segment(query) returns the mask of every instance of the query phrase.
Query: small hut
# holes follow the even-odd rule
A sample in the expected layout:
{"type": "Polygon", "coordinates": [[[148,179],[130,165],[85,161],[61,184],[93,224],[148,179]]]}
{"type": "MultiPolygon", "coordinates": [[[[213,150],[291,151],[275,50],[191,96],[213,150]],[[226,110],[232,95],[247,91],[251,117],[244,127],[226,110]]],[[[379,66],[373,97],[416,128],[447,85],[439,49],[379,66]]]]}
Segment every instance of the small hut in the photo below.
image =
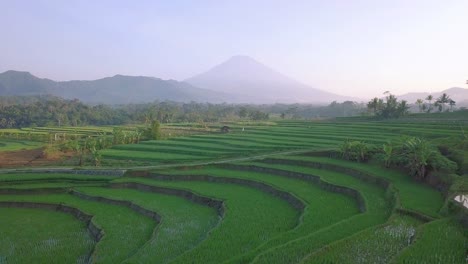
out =
{"type": "Polygon", "coordinates": [[[230,127],[228,126],[225,126],[221,127],[221,132],[224,133],[229,133],[230,131],[230,127]]]}

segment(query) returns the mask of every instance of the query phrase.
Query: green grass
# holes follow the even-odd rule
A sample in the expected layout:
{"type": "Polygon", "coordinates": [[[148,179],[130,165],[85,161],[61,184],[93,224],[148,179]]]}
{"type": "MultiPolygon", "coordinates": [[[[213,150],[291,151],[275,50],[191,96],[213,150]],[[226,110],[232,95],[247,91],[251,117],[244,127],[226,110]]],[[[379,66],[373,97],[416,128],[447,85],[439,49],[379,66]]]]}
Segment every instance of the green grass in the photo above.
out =
{"type": "Polygon", "coordinates": [[[93,259],[96,263],[113,263],[120,262],[133,255],[151,236],[156,224],[153,220],[137,213],[126,207],[107,204],[80,199],[74,196],[66,194],[56,194],[36,195],[0,195],[0,201],[16,201],[37,202],[57,204],[63,204],[77,208],[88,214],[94,215],[94,222],[104,230],[105,235],[97,244],[94,252],[93,259]]]}
{"type": "MultiPolygon", "coordinates": [[[[104,229],[106,236],[96,245],[95,260],[98,263],[365,263],[466,263],[467,236],[465,230],[441,211],[445,202],[442,194],[433,188],[411,179],[406,172],[385,168],[373,161],[365,164],[324,157],[313,157],[302,154],[289,155],[278,153],[294,150],[335,150],[346,139],[360,140],[378,147],[389,140],[405,135],[424,137],[435,143],[453,139],[456,146],[462,130],[468,131],[467,117],[443,113],[439,115],[412,115],[398,120],[384,121],[373,120],[365,117],[319,121],[285,120],[263,123],[234,122],[210,124],[164,124],[164,140],[143,141],[139,144],[119,145],[103,151],[103,167],[130,167],[153,165],[172,168],[152,172],[175,175],[208,175],[215,177],[243,179],[262,183],[292,195],[305,204],[304,210],[295,208],[283,199],[256,188],[235,184],[205,181],[157,180],[149,178],[39,173],[0,174],[0,188],[23,189],[44,189],[40,195],[0,195],[0,200],[64,203],[78,208],[89,214],[95,215],[94,222],[104,229]],[[219,160],[240,160],[245,161],[234,163],[308,174],[320,177],[322,181],[354,189],[360,193],[366,205],[367,211],[359,212],[355,200],[348,196],[322,190],[317,184],[296,178],[290,178],[263,172],[246,171],[220,165],[188,166],[219,160]],[[111,189],[107,183],[136,182],[144,184],[186,190],[225,202],[225,215],[221,220],[213,208],[201,205],[180,197],[129,189],[111,189]],[[85,200],[65,193],[49,193],[48,188],[76,189],[90,195],[131,202],[161,215],[163,220],[160,224],[126,207],[85,200]],[[435,220],[423,224],[409,216],[401,216],[394,210],[394,206],[429,216],[435,220]],[[353,175],[352,171],[358,171],[392,183],[388,189],[353,175]],[[248,160],[249,156],[269,154],[268,161],[248,160]],[[217,132],[224,123],[232,128],[231,133],[224,134],[217,132]],[[326,168],[310,167],[311,164],[327,164],[326,168]],[[292,161],[295,165],[282,165],[281,160],[292,161]]],[[[0,135],[14,139],[17,133],[23,138],[27,135],[47,135],[52,132],[91,136],[99,134],[111,135],[113,127],[52,127],[0,131],[0,135]]],[[[88,244],[79,240],[76,252],[61,251],[58,259],[66,259],[68,263],[80,261],[88,244]]],[[[6,139],[12,148],[18,148],[31,142],[6,139]]],[[[461,175],[452,191],[462,192],[464,183],[461,175]]],[[[29,258],[14,252],[7,256],[14,259],[29,258]]],[[[62,230],[80,221],[64,221],[62,230]]],[[[43,232],[53,232],[53,226],[43,226],[43,232]]],[[[62,246],[73,251],[73,241],[62,246]]],[[[25,215],[35,215],[34,210],[25,210],[25,215]]],[[[0,141],[0,151],[8,147],[0,141]]],[[[44,262],[48,262],[48,253],[44,253],[44,262]]],[[[135,127],[121,127],[127,131],[135,127]]],[[[32,237],[37,245],[39,237],[32,237]]],[[[0,250],[0,264],[4,254],[0,250]]]]}
{"type": "Polygon", "coordinates": [[[230,152],[211,150],[198,150],[194,151],[192,147],[188,147],[172,146],[173,147],[144,144],[133,144],[131,145],[124,145],[114,146],[113,149],[132,151],[148,151],[155,152],[157,151],[167,153],[181,154],[196,155],[207,156],[212,157],[218,155],[224,155],[230,152]]]}
{"type": "Polygon", "coordinates": [[[466,263],[467,257],[467,253],[468,241],[467,236],[463,234],[462,229],[458,223],[453,220],[448,218],[444,218],[436,221],[431,222],[421,226],[417,230],[416,242],[396,258],[396,263],[444,263],[450,264],[461,263],[466,263]]]}
{"type": "MultiPolygon", "coordinates": [[[[241,132],[241,126],[233,125],[232,127],[234,132],[225,134],[215,133],[177,137],[165,140],[143,142],[135,145],[116,146],[111,150],[104,151],[104,158],[110,160],[125,159],[135,161],[147,161],[151,164],[170,163],[182,163],[192,160],[212,160],[227,157],[246,156],[277,151],[295,149],[313,149],[317,150],[335,148],[347,139],[360,140],[379,145],[402,135],[416,135],[425,137],[436,138],[461,135],[460,126],[429,124],[412,125],[407,123],[387,123],[378,121],[366,122],[329,122],[285,121],[277,122],[267,126],[257,124],[250,126],[246,124],[245,131],[241,132]]],[[[168,125],[168,129],[172,126],[180,128],[180,125],[168,125]]],[[[106,164],[116,164],[111,162],[106,164]]]]}
{"type": "Polygon", "coordinates": [[[207,157],[201,157],[198,155],[191,155],[168,153],[156,152],[148,151],[131,151],[112,149],[107,149],[102,151],[103,157],[108,158],[118,159],[141,160],[156,160],[162,163],[177,161],[189,161],[194,160],[207,159],[207,157]]]}
{"type": "Polygon", "coordinates": [[[396,188],[398,190],[402,207],[434,217],[438,217],[439,213],[444,201],[442,194],[433,188],[415,181],[405,173],[393,170],[374,164],[365,164],[347,161],[346,160],[323,157],[297,156],[280,156],[274,158],[284,159],[306,161],[329,164],[354,169],[368,173],[377,177],[380,177],[390,181],[396,188]]]}
{"type": "Polygon", "coordinates": [[[409,246],[416,232],[416,227],[422,223],[412,217],[396,215],[387,224],[374,228],[368,229],[344,240],[341,240],[323,248],[306,258],[304,263],[389,263],[404,249],[409,246]]]}
{"type": "Polygon", "coordinates": [[[225,200],[226,206],[225,217],[218,227],[213,230],[207,238],[194,249],[185,253],[175,260],[175,263],[219,263],[232,257],[239,254],[243,254],[252,250],[274,237],[275,237],[294,228],[297,223],[299,215],[287,202],[255,189],[233,184],[218,184],[206,182],[162,181],[152,180],[140,178],[124,178],[115,180],[115,182],[137,182],[145,184],[175,188],[181,188],[190,190],[205,196],[214,197],[225,200]]]}
{"type": "Polygon", "coordinates": [[[86,225],[69,214],[64,213],[38,209],[8,208],[0,208],[0,263],[22,263],[26,264],[35,263],[86,263],[88,257],[91,253],[95,245],[86,228],[86,225]]]}
{"type": "Polygon", "coordinates": [[[209,175],[219,177],[226,177],[246,179],[261,182],[293,194],[305,202],[306,206],[305,210],[302,216],[300,225],[296,228],[265,243],[253,251],[249,255],[260,252],[273,246],[277,246],[283,244],[292,239],[300,237],[313,232],[359,213],[356,201],[350,197],[341,194],[329,192],[321,189],[315,184],[306,181],[277,176],[266,173],[259,173],[248,171],[236,171],[211,166],[198,169],[192,169],[183,171],[179,170],[162,171],[167,174],[209,175]]]}
{"type": "Polygon", "coordinates": [[[182,198],[174,196],[143,192],[129,189],[111,189],[86,187],[84,188],[76,188],[81,192],[92,195],[105,197],[117,200],[127,200],[150,210],[155,211],[163,218],[154,236],[147,242],[131,257],[124,262],[128,263],[166,263],[175,258],[184,252],[194,247],[206,238],[211,229],[218,223],[218,217],[215,210],[211,208],[190,202],[182,198]]]}
{"type": "Polygon", "coordinates": [[[44,146],[44,143],[40,142],[26,140],[22,140],[8,139],[0,138],[0,152],[3,151],[9,151],[24,150],[40,148],[40,147],[44,146]]]}
{"type": "Polygon", "coordinates": [[[254,257],[254,263],[294,263],[299,261],[305,257],[311,252],[320,248],[336,240],[342,239],[355,233],[370,227],[384,223],[387,219],[389,215],[389,202],[384,190],[372,184],[366,183],[352,177],[342,174],[328,171],[311,169],[297,166],[277,165],[254,163],[255,165],[298,172],[320,176],[324,180],[333,184],[346,186],[359,191],[364,197],[367,207],[367,211],[323,228],[317,231],[289,241],[279,246],[269,248],[257,255],[249,256],[233,260],[234,263],[244,262],[242,261],[254,257]]]}

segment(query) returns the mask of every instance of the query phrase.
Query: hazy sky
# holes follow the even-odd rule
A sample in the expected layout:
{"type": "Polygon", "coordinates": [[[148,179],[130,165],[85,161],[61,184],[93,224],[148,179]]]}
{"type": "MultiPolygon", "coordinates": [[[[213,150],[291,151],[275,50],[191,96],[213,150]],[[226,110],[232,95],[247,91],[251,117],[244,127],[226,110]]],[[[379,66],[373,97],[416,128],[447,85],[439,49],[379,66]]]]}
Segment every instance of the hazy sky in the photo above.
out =
{"type": "Polygon", "coordinates": [[[210,1],[195,0],[139,1],[74,1],[70,0],[42,1],[0,0],[0,72],[11,69],[29,71],[38,76],[56,80],[95,79],[116,74],[153,76],[168,79],[182,80],[204,71],[234,55],[248,55],[293,78],[321,89],[346,95],[366,97],[380,95],[387,89],[398,95],[409,91],[436,91],[455,86],[464,87],[468,74],[468,0],[380,0],[356,1],[350,0],[258,1],[254,0],[210,1]]]}

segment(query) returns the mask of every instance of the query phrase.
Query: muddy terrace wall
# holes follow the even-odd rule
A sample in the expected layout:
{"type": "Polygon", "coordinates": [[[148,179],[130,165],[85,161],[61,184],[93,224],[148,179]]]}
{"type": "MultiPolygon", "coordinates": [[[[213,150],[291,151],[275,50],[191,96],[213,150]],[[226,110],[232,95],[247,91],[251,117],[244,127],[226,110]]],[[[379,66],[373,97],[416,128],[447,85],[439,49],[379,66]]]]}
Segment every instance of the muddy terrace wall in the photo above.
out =
{"type": "Polygon", "coordinates": [[[148,174],[144,177],[160,180],[171,181],[202,181],[220,183],[224,183],[241,185],[251,187],[262,191],[270,194],[276,197],[278,197],[286,201],[297,210],[303,213],[305,206],[304,202],[288,192],[282,191],[275,188],[269,185],[260,182],[243,179],[235,178],[222,177],[218,177],[207,175],[176,175],[154,174],[148,174]]]}
{"type": "Polygon", "coordinates": [[[96,242],[100,241],[104,234],[103,230],[95,224],[92,219],[94,217],[78,209],[73,207],[60,204],[42,203],[28,202],[0,201],[0,207],[17,208],[22,208],[43,209],[57,211],[66,213],[70,214],[80,221],[86,223],[87,228],[92,237],[96,242]]]}
{"type": "Polygon", "coordinates": [[[401,205],[399,196],[398,191],[389,180],[384,179],[365,172],[350,168],[338,166],[338,165],[313,162],[297,160],[273,159],[266,159],[260,161],[262,162],[272,164],[297,165],[301,166],[314,168],[319,169],[324,169],[338,172],[349,175],[356,178],[369,183],[378,185],[386,190],[387,196],[391,197],[391,207],[398,213],[411,216],[424,222],[428,222],[433,220],[433,218],[418,212],[411,210],[401,208],[401,205]]]}
{"type": "Polygon", "coordinates": [[[6,188],[1,188],[0,191],[0,195],[13,195],[32,194],[41,194],[60,193],[67,193],[66,189],[62,188],[42,188],[26,189],[6,188]]]}
{"type": "Polygon", "coordinates": [[[7,169],[7,171],[1,173],[7,174],[20,173],[55,173],[72,174],[89,175],[112,176],[116,176],[120,177],[124,175],[126,172],[126,170],[116,170],[94,169],[49,169],[43,168],[45,169],[33,169],[35,170],[28,169],[30,170],[24,169],[7,169]]]}
{"type": "MultiPolygon", "coordinates": [[[[143,191],[159,193],[169,195],[177,196],[193,202],[204,206],[208,206],[215,209],[220,217],[224,217],[225,210],[225,206],[223,201],[214,199],[207,197],[201,196],[190,191],[179,189],[175,189],[156,186],[152,186],[138,183],[130,182],[125,182],[123,183],[112,183],[108,186],[112,188],[129,188],[138,190],[143,191]]],[[[150,173],[145,173],[146,177],[151,177],[150,173]]],[[[135,177],[132,172],[129,177],[135,177]]],[[[136,175],[140,175],[143,175],[137,172],[136,175]]]]}
{"type": "Polygon", "coordinates": [[[321,180],[319,176],[277,169],[261,167],[253,165],[241,165],[227,164],[217,165],[223,168],[242,171],[251,171],[270,174],[277,175],[289,178],[305,180],[316,184],[321,188],[328,191],[347,195],[353,198],[357,202],[360,212],[366,212],[366,203],[360,192],[354,189],[342,186],[335,185],[321,180]]]}
{"type": "Polygon", "coordinates": [[[398,190],[391,184],[391,182],[385,179],[377,177],[369,173],[363,172],[355,169],[343,167],[337,165],[297,160],[275,159],[271,158],[270,159],[266,159],[259,161],[268,164],[296,165],[318,169],[323,169],[337,172],[345,174],[353,177],[365,182],[369,183],[374,184],[386,190],[386,195],[389,199],[390,203],[390,207],[394,209],[402,207],[401,206],[398,190]]]}
{"type": "MultiPolygon", "coordinates": [[[[137,183],[130,182],[126,183],[110,183],[99,185],[103,187],[118,188],[128,188],[143,191],[159,193],[177,196],[202,205],[211,207],[215,209],[220,217],[224,217],[225,207],[223,201],[201,196],[189,191],[148,185],[137,183]]],[[[91,196],[75,191],[71,188],[63,188],[60,187],[56,188],[40,188],[28,189],[6,188],[0,188],[0,195],[4,194],[6,195],[39,194],[62,193],[69,193],[77,196],[83,199],[96,201],[126,206],[139,213],[149,217],[159,222],[160,218],[158,214],[127,201],[114,200],[102,197],[97,197],[91,196]]]]}
{"type": "Polygon", "coordinates": [[[140,214],[144,215],[151,218],[157,222],[158,223],[160,222],[161,218],[161,216],[155,212],[144,208],[129,201],[121,200],[116,200],[98,196],[93,196],[82,193],[74,190],[70,190],[69,193],[78,197],[82,199],[87,200],[101,202],[110,204],[114,205],[125,206],[140,214]]]}
{"type": "Polygon", "coordinates": [[[81,179],[59,178],[54,178],[52,179],[29,179],[1,181],[0,186],[5,186],[14,184],[15,185],[23,185],[35,183],[63,183],[82,184],[86,184],[86,186],[97,186],[101,186],[107,184],[111,179],[100,180],[99,178],[98,180],[92,179],[87,179],[79,180],[81,179]]]}
{"type": "Polygon", "coordinates": [[[388,180],[371,175],[371,174],[354,169],[345,167],[338,166],[333,164],[329,164],[321,163],[310,161],[292,160],[280,159],[265,159],[260,162],[271,164],[296,165],[318,169],[322,169],[329,170],[341,173],[352,176],[361,180],[369,183],[376,184],[381,187],[385,189],[389,188],[391,184],[388,180]]]}
{"type": "Polygon", "coordinates": [[[425,223],[429,222],[434,220],[434,218],[421,214],[417,212],[400,208],[398,208],[397,207],[396,212],[402,215],[410,216],[425,223]]]}

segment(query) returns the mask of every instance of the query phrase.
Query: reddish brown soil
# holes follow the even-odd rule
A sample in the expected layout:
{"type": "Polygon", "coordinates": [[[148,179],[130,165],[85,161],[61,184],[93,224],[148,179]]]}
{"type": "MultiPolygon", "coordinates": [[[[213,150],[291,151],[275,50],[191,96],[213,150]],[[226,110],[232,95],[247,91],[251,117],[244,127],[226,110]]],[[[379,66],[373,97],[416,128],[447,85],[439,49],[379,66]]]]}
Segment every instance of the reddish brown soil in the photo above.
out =
{"type": "Polygon", "coordinates": [[[72,153],[63,153],[61,152],[56,154],[52,157],[46,157],[43,153],[43,148],[37,148],[39,149],[24,150],[12,151],[8,151],[0,152],[0,168],[7,168],[28,166],[40,166],[57,164],[64,159],[68,159],[72,157],[72,153]]]}

